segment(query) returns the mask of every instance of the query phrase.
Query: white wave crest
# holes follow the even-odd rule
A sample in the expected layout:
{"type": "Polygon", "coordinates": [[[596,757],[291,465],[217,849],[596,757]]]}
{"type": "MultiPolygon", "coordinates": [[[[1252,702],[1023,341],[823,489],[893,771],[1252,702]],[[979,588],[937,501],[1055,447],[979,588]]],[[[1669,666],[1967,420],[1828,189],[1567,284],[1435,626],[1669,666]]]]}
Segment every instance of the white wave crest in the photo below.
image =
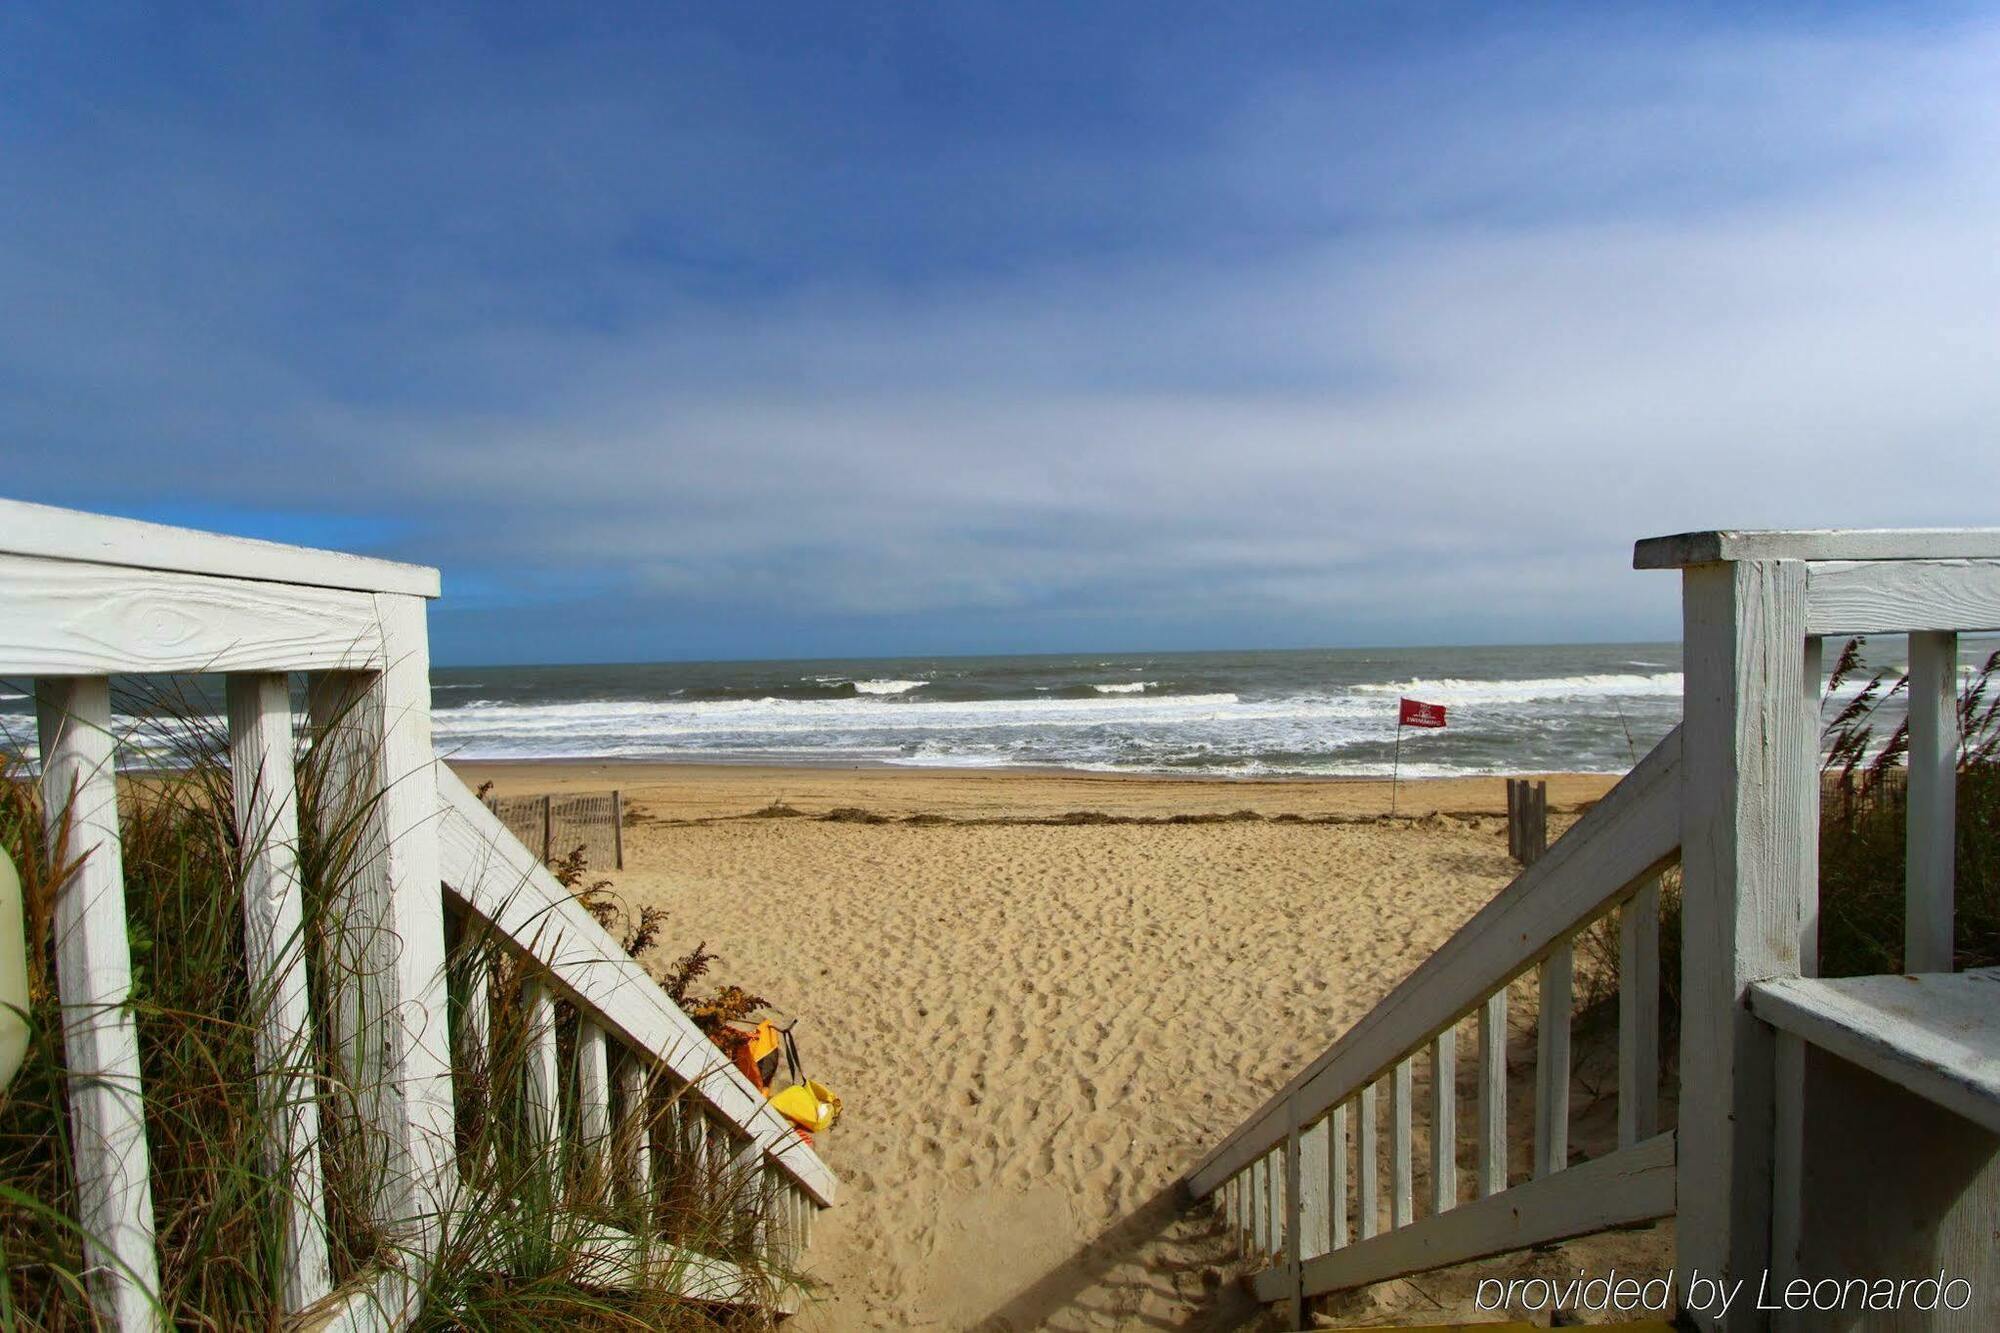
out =
{"type": "Polygon", "coordinates": [[[1159,681],[1136,681],[1131,682],[1094,684],[1091,688],[1100,694],[1109,695],[1141,694],[1150,688],[1157,688],[1159,681]]]}
{"type": "Polygon", "coordinates": [[[900,695],[923,687],[927,683],[920,680],[901,680],[878,679],[863,681],[854,681],[856,692],[866,695],[887,696],[900,695]]]}
{"type": "Polygon", "coordinates": [[[1650,674],[1615,673],[1509,680],[1492,680],[1449,678],[1413,678],[1402,681],[1358,684],[1352,688],[1358,694],[1407,695],[1445,704],[1521,703],[1549,699],[1624,697],[1680,697],[1684,686],[1681,672],[1663,672],[1650,674]]]}

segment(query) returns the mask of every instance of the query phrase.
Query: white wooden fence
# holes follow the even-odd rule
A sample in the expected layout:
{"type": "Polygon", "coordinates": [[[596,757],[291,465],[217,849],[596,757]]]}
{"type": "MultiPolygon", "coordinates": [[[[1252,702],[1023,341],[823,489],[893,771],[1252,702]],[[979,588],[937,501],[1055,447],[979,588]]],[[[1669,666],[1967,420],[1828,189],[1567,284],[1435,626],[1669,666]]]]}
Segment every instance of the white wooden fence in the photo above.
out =
{"type": "MultiPolygon", "coordinates": [[[[79,869],[57,897],[55,927],[79,1213],[93,1302],[107,1327],[145,1330],[162,1326],[137,1031],[127,1002],[131,981],[115,787],[110,675],[132,673],[224,673],[237,815],[250,856],[244,902],[249,975],[273,995],[256,1048],[275,1116],[271,1157],[293,1175],[282,1303],[311,1328],[395,1328],[414,1316],[421,1266],[462,1201],[447,1020],[446,918],[453,911],[525,964],[534,1034],[527,1103],[551,1146],[563,1134],[553,1005],[564,999],[579,1012],[575,1078],[579,1151],[603,1153],[622,1143],[629,1189],[653,1187],[650,1139],[629,1122],[649,1114],[644,1089],[659,1080],[678,1092],[696,1135],[730,1159],[732,1179],[768,1198],[766,1242],[780,1260],[796,1261],[816,1210],[832,1205],[836,1180],[815,1153],[521,844],[438,761],[432,748],[425,601],[439,593],[437,571],[0,500],[0,676],[35,679],[43,794],[52,831],[66,816],[79,869]],[[310,672],[313,722],[338,786],[366,798],[360,870],[345,889],[344,916],[373,956],[333,995],[310,995],[303,948],[289,678],[310,672]],[[297,1085],[318,1014],[329,1014],[340,1067],[365,1089],[383,1167],[374,1220],[396,1241],[401,1264],[334,1287],[328,1252],[317,1103],[297,1085]]],[[[721,1260],[686,1254],[673,1266],[688,1296],[778,1306],[787,1301],[721,1260]]],[[[605,1254],[652,1261],[659,1241],[604,1230],[605,1254]]],[[[477,984],[464,1021],[474,1035],[487,1031],[488,985],[477,984]]]]}
{"type": "MultiPolygon", "coordinates": [[[[1251,1280],[1259,1298],[1288,1304],[1296,1326],[1306,1297],[1633,1222],[1678,1214],[1676,1276],[1791,1277],[1808,1251],[1865,1260],[1873,1244],[1859,1220],[1805,1207],[1806,1147],[1816,1104],[1806,1076],[1808,1061],[1834,1056],[1964,1119],[1977,1158],[2000,1163],[1985,1135],[2000,1131],[2000,975],[1952,972],[1957,634],[2000,629],[2000,530],[1700,533],[1640,542],[1634,565],[1683,571],[1685,704],[1683,722],[1595,807],[1387,997],[1194,1166],[1185,1183],[1195,1198],[1212,1198],[1251,1254],[1269,1261],[1251,1280]],[[1913,976],[1817,979],[1821,637],[1910,632],[1911,728],[1906,968],[1913,976]],[[1577,934],[1615,911],[1619,930],[1618,1147],[1576,1164],[1568,1148],[1572,953],[1577,934]],[[1659,874],[1678,858],[1684,875],[1679,1086],[1676,1128],[1662,1131],[1658,1076],[1659,874]],[[1507,1171],[1507,986],[1532,968],[1539,994],[1532,1174],[1518,1181],[1507,1171]],[[1474,1177],[1469,1191],[1458,1182],[1457,1033],[1462,1023],[1476,1030],[1474,1177]],[[1412,1194],[1413,1069],[1429,1061],[1430,1192],[1422,1208],[1412,1194]],[[1389,1085],[1388,1218],[1381,1217],[1379,1088],[1389,1085]]],[[[1919,1221],[1936,1236],[1971,1235],[1960,1261],[1991,1264],[1996,1169],[1919,1221]]],[[[1882,1148],[1843,1142],[1821,1175],[1870,1171],[1882,1148]]]]}

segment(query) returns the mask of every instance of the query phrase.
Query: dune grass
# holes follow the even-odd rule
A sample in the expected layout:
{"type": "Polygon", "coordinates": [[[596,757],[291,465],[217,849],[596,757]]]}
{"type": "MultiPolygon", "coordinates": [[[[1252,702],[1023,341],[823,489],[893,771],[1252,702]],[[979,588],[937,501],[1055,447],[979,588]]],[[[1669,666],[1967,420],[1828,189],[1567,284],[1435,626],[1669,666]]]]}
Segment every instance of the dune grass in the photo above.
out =
{"type": "MultiPolygon", "coordinates": [[[[776,1269],[756,1238],[768,1204],[716,1158],[694,1152],[684,1133],[693,1098],[648,1079],[645,1122],[655,1161],[652,1191],[633,1188],[627,1142],[587,1155],[567,1135],[556,1159],[525,1133],[521,1101],[530,1037],[518,997],[524,965],[475,932],[453,928],[450,955],[459,1176],[437,1210],[444,1217],[435,1251],[420,1258],[374,1220],[377,1194],[394,1183],[370,1115],[382,1089],[362,1086],[324,1021],[298,1071],[320,1114],[329,1248],[336,1283],[360,1280],[386,1266],[412,1273],[424,1294],[420,1329],[662,1329],[762,1326],[765,1314],[681,1297],[699,1254],[727,1260],[767,1294],[799,1280],[776,1269]],[[469,976],[497,976],[490,1042],[475,1051],[461,1022],[469,976]],[[607,1268],[606,1228],[655,1239],[632,1272],[607,1268]]],[[[254,1034],[269,999],[246,973],[240,891],[245,850],[236,833],[225,736],[200,702],[152,687],[120,701],[119,712],[140,717],[145,752],[169,757],[168,767],[121,783],[120,819],[162,1293],[165,1321],[189,1330],[273,1327],[280,1323],[281,1231],[291,1172],[266,1158],[277,1109],[259,1097],[254,1034]]],[[[50,848],[36,784],[0,744],[0,844],[22,872],[30,947],[29,1054],[15,1083],[0,1096],[0,1329],[94,1329],[78,1227],[52,932],[53,903],[74,863],[63,836],[50,848]]],[[[371,794],[341,790],[318,746],[302,735],[297,762],[306,953],[316,1016],[370,955],[368,942],[351,938],[343,904],[359,865],[371,794]]],[[[558,1031],[573,1035],[577,1016],[563,1008],[558,1031]]],[[[573,1124],[575,1095],[566,1092],[563,1113],[573,1124]]]]}

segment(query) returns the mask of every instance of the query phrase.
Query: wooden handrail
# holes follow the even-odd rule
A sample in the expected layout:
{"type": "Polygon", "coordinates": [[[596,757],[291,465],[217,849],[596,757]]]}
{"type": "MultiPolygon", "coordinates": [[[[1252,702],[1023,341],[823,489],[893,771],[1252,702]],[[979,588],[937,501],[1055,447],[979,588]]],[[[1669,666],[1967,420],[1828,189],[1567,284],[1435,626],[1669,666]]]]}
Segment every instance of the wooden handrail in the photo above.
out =
{"type": "Polygon", "coordinates": [[[1190,1194],[1203,1198],[1251,1162],[1284,1142],[1291,1125],[1314,1121],[1425,1044],[1564,941],[1581,926],[1650,880],[1678,854],[1680,825],[1680,733],[1677,727],[1538,861],[1529,867],[1439,948],[1374,1009],[1198,1162],[1185,1179],[1190,1194]]]}

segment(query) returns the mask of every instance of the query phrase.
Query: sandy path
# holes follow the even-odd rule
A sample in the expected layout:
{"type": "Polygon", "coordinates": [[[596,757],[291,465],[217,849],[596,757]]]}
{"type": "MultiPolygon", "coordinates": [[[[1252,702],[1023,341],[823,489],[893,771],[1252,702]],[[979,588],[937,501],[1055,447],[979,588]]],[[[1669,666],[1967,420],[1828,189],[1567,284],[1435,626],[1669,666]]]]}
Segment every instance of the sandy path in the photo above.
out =
{"type": "MultiPolygon", "coordinates": [[[[1205,1149],[1372,1005],[1511,877],[1502,819],[1492,815],[1322,824],[1264,821],[1187,824],[912,824],[739,817],[778,800],[805,812],[858,808],[896,818],[939,810],[954,818],[1033,818],[1092,808],[1131,818],[1246,809],[1311,816],[1386,806],[1379,784],[1220,783],[715,769],[615,775],[641,817],[628,831],[624,896],[671,910],[667,950],[705,941],[725,959],[715,971],[798,1015],[807,1065],[844,1095],[848,1115],[822,1146],[842,1180],[842,1204],[818,1224],[811,1263],[827,1289],[806,1328],[1246,1327],[1255,1321],[1212,1217],[1180,1208],[1172,1186],[1205,1149]]],[[[1499,783],[1426,784],[1404,798],[1422,808],[1497,809],[1499,783]]],[[[505,790],[557,789],[546,767],[499,773],[505,790]]],[[[1358,1305],[1370,1313],[1425,1309],[1434,1292],[1407,1299],[1372,1294],[1358,1305]]],[[[1552,797],[1592,797],[1606,782],[1581,778],[1552,786],[1552,797]]],[[[576,773],[567,786],[611,786],[600,774],[576,773]]]]}

